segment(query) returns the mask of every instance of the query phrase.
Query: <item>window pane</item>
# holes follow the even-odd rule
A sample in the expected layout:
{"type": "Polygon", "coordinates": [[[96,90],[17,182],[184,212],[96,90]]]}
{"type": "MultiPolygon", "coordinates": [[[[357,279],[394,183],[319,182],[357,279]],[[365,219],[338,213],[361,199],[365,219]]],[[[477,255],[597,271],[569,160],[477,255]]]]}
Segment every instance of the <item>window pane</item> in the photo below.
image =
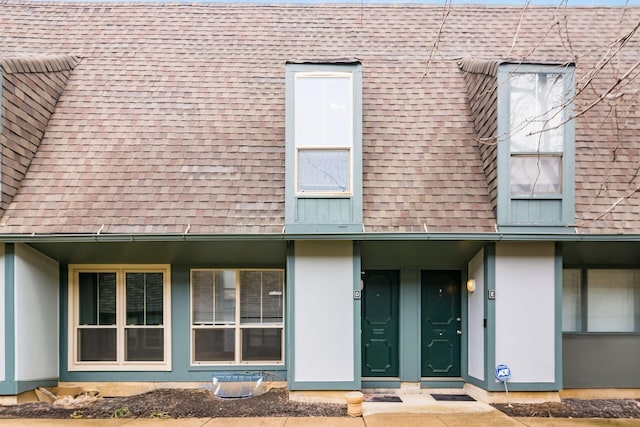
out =
{"type": "Polygon", "coordinates": [[[213,324],[214,302],[214,276],[213,271],[192,271],[192,305],[193,313],[192,315],[194,324],[213,324]]]}
{"type": "Polygon", "coordinates": [[[523,195],[544,194],[551,194],[562,192],[561,179],[561,162],[562,158],[558,156],[512,156],[511,161],[511,193],[523,195]]]}
{"type": "Polygon", "coordinates": [[[163,325],[163,294],[164,280],[163,273],[146,273],[146,325],[163,325]]]}
{"type": "Polygon", "coordinates": [[[563,152],[563,131],[562,127],[563,117],[562,111],[564,90],[562,74],[548,73],[512,73],[510,77],[510,117],[511,123],[510,146],[512,152],[563,152]]]}
{"type": "Polygon", "coordinates": [[[196,362],[232,362],[235,358],[235,330],[230,328],[222,329],[194,329],[194,357],[196,362]]]}
{"type": "Polygon", "coordinates": [[[87,329],[78,329],[78,361],[116,361],[116,328],[89,328],[87,329]]]}
{"type": "Polygon", "coordinates": [[[563,331],[571,332],[582,331],[581,287],[581,271],[578,269],[565,269],[563,272],[563,299],[562,303],[563,331]]]}
{"type": "Polygon", "coordinates": [[[344,192],[349,191],[350,187],[349,178],[349,150],[312,150],[306,149],[298,151],[298,191],[319,191],[344,192]]]}
{"type": "Polygon", "coordinates": [[[251,328],[242,330],[242,361],[282,361],[282,329],[278,328],[251,328]]]}
{"type": "Polygon", "coordinates": [[[126,273],[126,302],[127,324],[130,325],[144,325],[144,296],[145,290],[144,277],[144,273],[126,273]]]}
{"type": "Polygon", "coordinates": [[[640,270],[608,269],[588,270],[588,331],[593,332],[632,332],[636,329],[635,325],[636,321],[635,317],[638,309],[638,299],[637,295],[640,290],[640,270]]]}
{"type": "Polygon", "coordinates": [[[126,338],[125,361],[164,361],[164,328],[127,328],[125,331],[126,338]]]}
{"type": "Polygon", "coordinates": [[[236,292],[236,272],[233,270],[215,271],[215,324],[235,324],[236,292]]]}
{"type": "Polygon", "coordinates": [[[114,325],[116,321],[116,273],[79,273],[79,325],[114,325]]]}
{"type": "Polygon", "coordinates": [[[262,306],[262,319],[263,323],[282,323],[283,319],[283,306],[284,296],[283,285],[284,283],[282,271],[269,271],[263,273],[262,306]]]}
{"type": "Polygon", "coordinates": [[[280,271],[241,271],[240,276],[241,310],[241,324],[282,323],[283,311],[283,273],[280,271]]]}
{"type": "Polygon", "coordinates": [[[297,146],[343,146],[350,147],[352,143],[352,93],[350,76],[298,76],[296,77],[295,96],[295,137],[297,146]]]}
{"type": "Polygon", "coordinates": [[[126,273],[126,301],[127,325],[161,325],[163,321],[163,273],[126,273]]]}
{"type": "Polygon", "coordinates": [[[240,271],[240,277],[241,317],[241,324],[254,323],[261,323],[262,315],[262,276],[261,272],[253,271],[240,271]]]}

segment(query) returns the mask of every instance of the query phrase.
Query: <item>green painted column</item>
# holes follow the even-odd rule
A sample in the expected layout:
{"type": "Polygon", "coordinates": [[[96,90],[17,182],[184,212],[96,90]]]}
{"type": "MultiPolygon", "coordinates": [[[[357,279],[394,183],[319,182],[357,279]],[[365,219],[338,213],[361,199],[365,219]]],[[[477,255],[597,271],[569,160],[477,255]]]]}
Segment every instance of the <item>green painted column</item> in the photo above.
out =
{"type": "Polygon", "coordinates": [[[400,287],[400,366],[400,380],[404,382],[419,382],[421,377],[420,370],[420,297],[419,270],[416,268],[401,268],[400,287]]]}

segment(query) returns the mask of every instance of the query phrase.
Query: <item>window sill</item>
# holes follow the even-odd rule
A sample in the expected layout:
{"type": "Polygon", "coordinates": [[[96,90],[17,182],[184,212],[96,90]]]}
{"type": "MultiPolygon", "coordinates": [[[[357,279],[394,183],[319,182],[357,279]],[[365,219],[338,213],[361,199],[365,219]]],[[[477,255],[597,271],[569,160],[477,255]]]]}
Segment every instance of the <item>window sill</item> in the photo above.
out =
{"type": "Polygon", "coordinates": [[[85,372],[98,371],[102,372],[107,371],[117,372],[124,371],[158,371],[167,372],[172,370],[171,364],[166,363],[152,364],[144,363],[132,365],[133,364],[99,364],[94,363],[90,364],[71,364],[68,370],[70,372],[85,372]]]}

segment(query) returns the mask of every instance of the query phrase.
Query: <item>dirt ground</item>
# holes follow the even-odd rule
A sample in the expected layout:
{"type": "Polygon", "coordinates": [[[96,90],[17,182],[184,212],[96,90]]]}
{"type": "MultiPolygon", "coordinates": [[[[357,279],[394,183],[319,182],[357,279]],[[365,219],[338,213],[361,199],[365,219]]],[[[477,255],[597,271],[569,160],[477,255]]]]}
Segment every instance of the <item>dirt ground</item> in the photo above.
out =
{"type": "Polygon", "coordinates": [[[636,400],[628,399],[614,399],[610,400],[602,399],[591,400],[573,399],[564,399],[560,402],[551,402],[536,404],[513,404],[510,406],[507,404],[494,404],[493,406],[506,414],[510,416],[525,417],[543,417],[566,418],[629,418],[640,419],[640,399],[636,400]]]}
{"type": "Polygon", "coordinates": [[[314,404],[289,401],[287,391],[282,389],[274,389],[260,396],[242,399],[224,399],[213,396],[210,391],[201,389],[161,389],[142,394],[126,397],[102,398],[77,406],[67,408],[49,403],[41,402],[26,403],[18,405],[0,407],[0,418],[152,418],[174,418],[195,417],[199,418],[220,417],[281,417],[315,416],[334,417],[347,415],[346,404],[314,404]]]}
{"type": "MultiPolygon", "coordinates": [[[[162,389],[129,397],[103,398],[69,407],[65,407],[43,402],[36,402],[10,406],[0,406],[0,418],[173,418],[196,417],[206,418],[213,417],[281,417],[316,416],[328,417],[346,416],[346,405],[291,402],[286,390],[274,389],[260,396],[243,399],[223,399],[213,396],[208,390],[198,389],[162,389]]],[[[640,400],[590,400],[566,399],[559,403],[523,404],[496,404],[492,406],[511,416],[536,417],[608,418],[631,418],[640,419],[640,400]]]]}

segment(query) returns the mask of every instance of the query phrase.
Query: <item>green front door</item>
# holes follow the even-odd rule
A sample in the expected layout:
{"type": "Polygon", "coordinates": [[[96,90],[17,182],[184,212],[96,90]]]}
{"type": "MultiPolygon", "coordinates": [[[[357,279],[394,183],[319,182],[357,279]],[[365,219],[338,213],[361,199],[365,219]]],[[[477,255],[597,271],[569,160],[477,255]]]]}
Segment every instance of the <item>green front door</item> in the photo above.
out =
{"type": "Polygon", "coordinates": [[[366,271],[363,277],[364,285],[362,296],[362,377],[395,377],[399,376],[398,333],[398,313],[399,271],[366,271]]]}
{"type": "Polygon", "coordinates": [[[461,292],[461,271],[426,270],[421,272],[421,376],[426,377],[459,377],[461,373],[460,347],[461,343],[461,310],[460,306],[461,292]]]}

